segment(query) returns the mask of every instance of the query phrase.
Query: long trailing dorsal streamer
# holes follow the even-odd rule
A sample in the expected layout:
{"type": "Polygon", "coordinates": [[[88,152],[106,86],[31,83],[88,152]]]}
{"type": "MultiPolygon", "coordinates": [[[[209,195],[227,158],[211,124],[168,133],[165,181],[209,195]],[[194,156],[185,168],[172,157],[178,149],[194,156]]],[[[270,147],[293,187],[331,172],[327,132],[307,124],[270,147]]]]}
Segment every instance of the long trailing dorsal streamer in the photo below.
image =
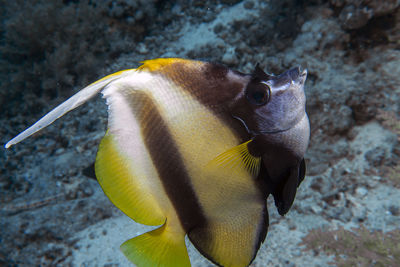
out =
{"type": "Polygon", "coordinates": [[[86,102],[98,93],[109,84],[114,81],[132,72],[136,71],[136,69],[129,69],[114,73],[103,78],[95,82],[84,88],[61,104],[52,110],[44,116],[38,121],[34,124],[22,132],[5,144],[5,148],[7,149],[16,144],[20,142],[33,134],[46,127],[56,120],[64,115],[68,112],[76,108],[82,104],[86,102]]]}

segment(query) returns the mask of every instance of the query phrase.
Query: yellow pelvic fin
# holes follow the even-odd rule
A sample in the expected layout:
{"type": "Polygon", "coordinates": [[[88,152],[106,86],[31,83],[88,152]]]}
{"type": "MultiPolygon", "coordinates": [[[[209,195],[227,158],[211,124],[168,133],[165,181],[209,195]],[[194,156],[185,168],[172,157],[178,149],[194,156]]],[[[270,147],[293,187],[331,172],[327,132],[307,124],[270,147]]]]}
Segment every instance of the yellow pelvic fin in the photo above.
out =
{"type": "Polygon", "coordinates": [[[118,150],[116,144],[113,139],[113,135],[106,134],[100,144],[96,159],[95,168],[96,176],[100,185],[105,193],[115,205],[136,222],[147,225],[160,225],[164,223],[166,218],[155,199],[149,191],[140,184],[140,177],[136,177],[135,173],[132,170],[132,162],[121,154],[118,150]]]}
{"type": "Polygon", "coordinates": [[[257,177],[259,173],[261,161],[261,157],[256,157],[250,154],[247,146],[252,140],[246,142],[232,148],[226,151],[219,155],[208,163],[206,167],[207,170],[223,169],[231,171],[235,171],[235,169],[239,168],[243,168],[247,170],[253,177],[257,177]]]}
{"type": "Polygon", "coordinates": [[[185,243],[185,233],[183,232],[171,231],[166,222],[162,227],[156,229],[126,241],[121,246],[121,250],[128,259],[139,267],[185,267],[189,267],[191,266],[185,243]]]}
{"type": "Polygon", "coordinates": [[[178,58],[159,58],[157,59],[147,60],[140,62],[144,64],[137,68],[137,70],[146,70],[151,72],[160,70],[160,69],[173,63],[179,62],[186,63],[193,63],[194,61],[178,58]]]}

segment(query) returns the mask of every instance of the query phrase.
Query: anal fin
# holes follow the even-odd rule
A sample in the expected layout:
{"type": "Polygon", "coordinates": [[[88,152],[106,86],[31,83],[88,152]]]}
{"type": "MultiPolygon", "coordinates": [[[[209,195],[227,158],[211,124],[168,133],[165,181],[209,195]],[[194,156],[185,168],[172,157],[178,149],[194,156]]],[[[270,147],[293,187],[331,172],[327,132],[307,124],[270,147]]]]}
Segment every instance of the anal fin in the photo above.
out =
{"type": "Polygon", "coordinates": [[[126,241],[121,245],[121,249],[125,256],[132,262],[138,266],[143,267],[189,267],[191,266],[185,243],[185,232],[171,231],[166,222],[162,227],[156,229],[126,241]]]}

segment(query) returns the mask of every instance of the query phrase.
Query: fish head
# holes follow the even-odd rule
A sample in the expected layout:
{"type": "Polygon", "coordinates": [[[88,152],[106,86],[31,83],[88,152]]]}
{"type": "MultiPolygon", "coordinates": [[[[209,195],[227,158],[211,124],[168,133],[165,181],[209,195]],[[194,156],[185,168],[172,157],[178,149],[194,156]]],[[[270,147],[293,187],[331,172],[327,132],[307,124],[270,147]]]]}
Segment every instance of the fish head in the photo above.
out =
{"type": "Polygon", "coordinates": [[[270,134],[282,132],[290,129],[296,125],[306,115],[305,108],[306,98],[305,100],[304,85],[307,75],[307,70],[302,70],[298,67],[288,70],[277,76],[267,74],[257,65],[243,91],[235,100],[231,106],[231,115],[235,118],[241,121],[251,135],[254,136],[262,134],[270,134]]]}
{"type": "Polygon", "coordinates": [[[299,67],[288,70],[277,76],[269,75],[257,66],[254,72],[247,77],[248,81],[231,106],[231,115],[243,124],[252,139],[247,146],[249,154],[262,159],[262,167],[258,176],[265,184],[266,195],[270,194],[274,196],[275,204],[280,215],[286,214],[293,204],[298,187],[304,178],[306,170],[304,155],[308,145],[310,133],[309,122],[305,109],[306,100],[304,90],[304,84],[308,73],[299,67]]]}

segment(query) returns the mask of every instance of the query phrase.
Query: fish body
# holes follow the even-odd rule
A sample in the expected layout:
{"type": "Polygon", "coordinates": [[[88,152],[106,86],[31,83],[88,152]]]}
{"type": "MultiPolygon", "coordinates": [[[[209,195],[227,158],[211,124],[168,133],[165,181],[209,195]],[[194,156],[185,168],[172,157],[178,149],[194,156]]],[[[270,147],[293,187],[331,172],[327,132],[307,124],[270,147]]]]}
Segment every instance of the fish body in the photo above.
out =
{"type": "Polygon", "coordinates": [[[272,193],[280,215],[285,214],[293,203],[297,188],[305,174],[304,154],[308,145],[309,125],[305,109],[304,83],[306,78],[306,72],[296,68],[277,76],[266,75],[258,66],[252,74],[243,74],[218,64],[174,58],[145,61],[139,68],[119,72],[108,76],[88,86],[49,113],[35,124],[5,145],[9,147],[39,130],[100,92],[107,101],[109,115],[107,132],[100,144],[95,165],[96,176],[105,193],[115,205],[136,222],[160,227],[152,231],[131,239],[121,245],[121,249],[128,259],[138,266],[191,266],[185,244],[186,234],[198,250],[211,261],[221,266],[249,266],[267,234],[268,224],[267,196],[272,193]]]}

